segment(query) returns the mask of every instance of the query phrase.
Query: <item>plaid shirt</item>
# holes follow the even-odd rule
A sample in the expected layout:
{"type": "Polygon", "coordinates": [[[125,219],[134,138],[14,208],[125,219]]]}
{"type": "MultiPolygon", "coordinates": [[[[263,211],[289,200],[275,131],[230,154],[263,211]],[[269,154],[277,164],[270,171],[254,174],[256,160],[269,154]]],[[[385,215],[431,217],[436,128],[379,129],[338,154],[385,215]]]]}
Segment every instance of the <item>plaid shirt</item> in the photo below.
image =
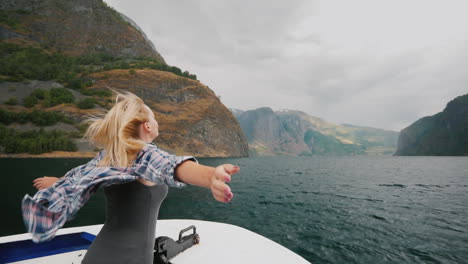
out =
{"type": "Polygon", "coordinates": [[[37,243],[50,240],[54,237],[56,232],[64,225],[66,221],[72,220],[80,208],[90,199],[91,195],[95,193],[99,187],[106,187],[115,184],[120,184],[136,180],[140,178],[159,184],[165,184],[169,186],[181,188],[187,185],[175,179],[174,175],[175,169],[178,165],[187,160],[197,161],[194,157],[188,156],[175,156],[161,150],[153,144],[149,142],[144,149],[140,151],[131,167],[98,167],[97,165],[104,155],[104,151],[101,151],[97,156],[87,163],[72,169],[66,173],[64,177],[59,179],[53,186],[39,191],[31,198],[27,193],[22,200],[22,209],[23,219],[28,232],[32,233],[32,240],[37,243]]]}

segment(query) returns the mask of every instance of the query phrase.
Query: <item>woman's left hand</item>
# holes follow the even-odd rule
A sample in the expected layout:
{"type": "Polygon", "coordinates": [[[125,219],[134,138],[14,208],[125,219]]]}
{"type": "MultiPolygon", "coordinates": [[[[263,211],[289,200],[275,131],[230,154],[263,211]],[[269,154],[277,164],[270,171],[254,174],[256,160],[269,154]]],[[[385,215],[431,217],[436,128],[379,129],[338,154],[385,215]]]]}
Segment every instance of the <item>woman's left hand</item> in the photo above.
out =
{"type": "Polygon", "coordinates": [[[54,184],[58,179],[59,178],[55,177],[43,176],[45,177],[37,178],[33,181],[33,183],[34,187],[39,190],[41,190],[47,188],[48,188],[54,184]]]}
{"type": "Polygon", "coordinates": [[[229,164],[224,164],[215,168],[211,181],[210,189],[214,198],[218,201],[223,202],[230,202],[234,195],[231,191],[230,187],[225,182],[231,182],[231,175],[240,171],[240,167],[229,164]]]}

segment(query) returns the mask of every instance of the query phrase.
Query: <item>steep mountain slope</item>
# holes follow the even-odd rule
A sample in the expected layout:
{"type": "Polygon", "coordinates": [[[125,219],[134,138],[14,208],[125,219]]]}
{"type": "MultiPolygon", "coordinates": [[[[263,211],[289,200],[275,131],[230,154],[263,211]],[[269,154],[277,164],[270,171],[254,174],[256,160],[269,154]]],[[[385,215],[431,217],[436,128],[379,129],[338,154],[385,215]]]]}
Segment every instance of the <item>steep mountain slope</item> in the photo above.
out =
{"type": "Polygon", "coordinates": [[[398,141],[398,148],[395,155],[423,155],[446,156],[468,156],[468,94],[458,97],[449,102],[443,111],[431,116],[423,117],[401,131],[398,141]]]}

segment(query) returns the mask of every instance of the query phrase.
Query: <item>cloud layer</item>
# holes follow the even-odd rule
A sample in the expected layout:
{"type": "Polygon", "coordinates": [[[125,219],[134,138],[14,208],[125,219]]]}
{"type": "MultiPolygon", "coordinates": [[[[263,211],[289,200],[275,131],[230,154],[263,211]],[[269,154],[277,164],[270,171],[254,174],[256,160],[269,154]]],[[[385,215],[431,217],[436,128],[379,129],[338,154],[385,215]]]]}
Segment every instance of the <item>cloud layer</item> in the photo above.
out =
{"type": "Polygon", "coordinates": [[[218,94],[226,106],[246,110],[266,106],[276,109],[291,109],[300,110],[335,123],[347,123],[396,130],[400,130],[423,116],[432,115],[442,110],[447,102],[457,96],[468,93],[468,77],[465,73],[468,66],[468,18],[466,12],[468,5],[465,1],[406,1],[402,0],[386,1],[361,0],[357,1],[217,1],[213,0],[187,1],[143,1],[105,0],[109,5],[133,19],[145,32],[168,63],[197,74],[198,78],[218,94]]]}

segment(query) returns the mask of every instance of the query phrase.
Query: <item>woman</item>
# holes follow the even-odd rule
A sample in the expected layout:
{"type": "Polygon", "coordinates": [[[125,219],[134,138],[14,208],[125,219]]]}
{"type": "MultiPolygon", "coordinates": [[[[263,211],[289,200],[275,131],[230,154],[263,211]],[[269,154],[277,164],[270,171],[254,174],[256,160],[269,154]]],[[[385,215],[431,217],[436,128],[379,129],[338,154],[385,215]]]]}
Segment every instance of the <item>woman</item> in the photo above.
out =
{"type": "Polygon", "coordinates": [[[49,239],[54,236],[57,228],[74,216],[77,211],[98,187],[104,187],[107,207],[105,224],[85,255],[82,263],[153,263],[153,253],[156,222],[160,205],[167,193],[168,186],[182,187],[188,184],[209,188],[217,201],[228,202],[234,197],[226,182],[231,182],[231,175],[239,171],[239,167],[228,164],[221,165],[215,168],[199,165],[193,157],[178,157],[164,152],[151,143],[158,135],[158,124],[151,109],[136,95],[127,92],[117,94],[115,106],[102,118],[93,118],[85,135],[91,142],[104,149],[95,158],[86,164],[72,170],[60,179],[53,177],[45,177],[34,180],[34,186],[40,190],[33,198],[27,196],[23,201],[23,217],[30,232],[39,234],[35,242],[49,239]],[[54,222],[36,232],[35,228],[40,224],[54,222]],[[43,210],[39,218],[29,211],[43,210]],[[38,220],[31,223],[35,216],[38,220]],[[48,217],[46,222],[41,217],[48,217]]]}

